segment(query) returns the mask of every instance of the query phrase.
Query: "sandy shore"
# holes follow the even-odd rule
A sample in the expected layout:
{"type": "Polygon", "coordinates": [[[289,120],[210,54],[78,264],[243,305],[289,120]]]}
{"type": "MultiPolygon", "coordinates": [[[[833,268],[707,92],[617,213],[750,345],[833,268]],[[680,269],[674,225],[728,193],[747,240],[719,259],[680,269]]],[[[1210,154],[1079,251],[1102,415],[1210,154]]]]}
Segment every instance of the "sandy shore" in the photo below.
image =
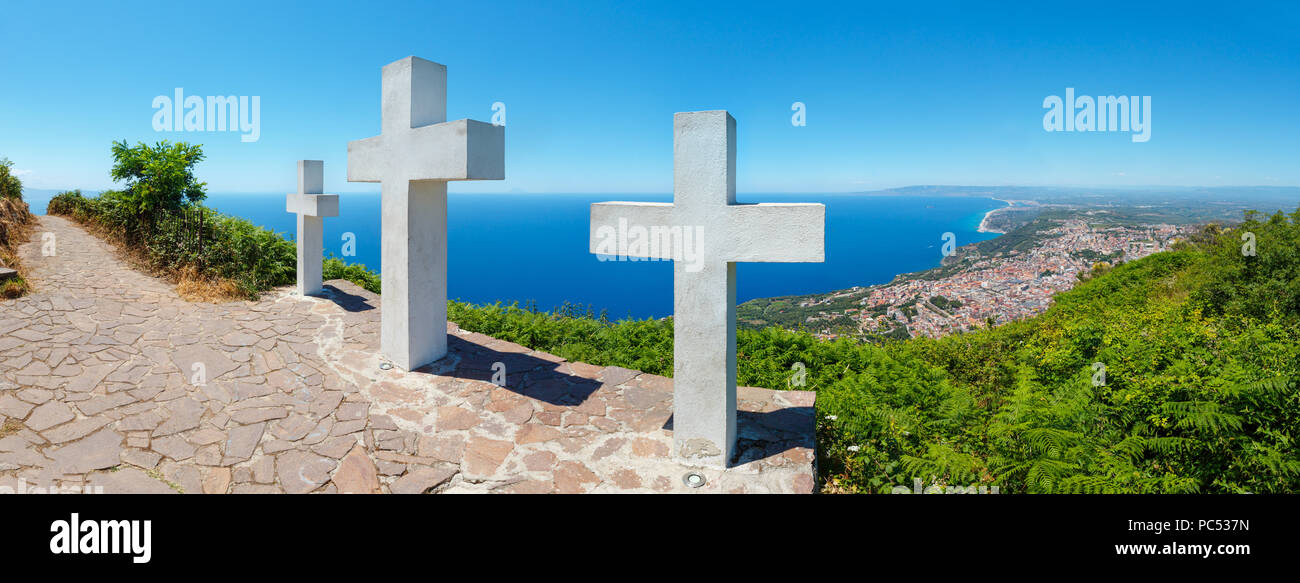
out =
{"type": "Polygon", "coordinates": [[[990,218],[997,213],[1013,207],[1015,205],[1010,201],[999,199],[994,199],[1007,204],[1007,206],[994,209],[987,212],[982,219],[977,231],[983,233],[992,233],[1005,234],[1005,231],[991,228],[988,225],[990,218]]]}

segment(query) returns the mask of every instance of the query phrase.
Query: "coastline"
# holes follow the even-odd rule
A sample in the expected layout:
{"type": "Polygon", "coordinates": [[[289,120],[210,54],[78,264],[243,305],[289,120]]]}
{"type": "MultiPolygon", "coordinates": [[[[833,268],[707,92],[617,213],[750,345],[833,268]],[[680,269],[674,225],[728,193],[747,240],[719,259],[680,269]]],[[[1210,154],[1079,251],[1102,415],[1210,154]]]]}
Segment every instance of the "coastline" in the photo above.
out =
{"type": "Polygon", "coordinates": [[[1006,203],[1006,206],[993,209],[987,212],[986,212],[977,229],[977,232],[984,233],[990,233],[1005,234],[1005,231],[989,228],[988,223],[991,217],[995,214],[1015,206],[1012,202],[1007,200],[994,198],[993,200],[1006,203]]]}

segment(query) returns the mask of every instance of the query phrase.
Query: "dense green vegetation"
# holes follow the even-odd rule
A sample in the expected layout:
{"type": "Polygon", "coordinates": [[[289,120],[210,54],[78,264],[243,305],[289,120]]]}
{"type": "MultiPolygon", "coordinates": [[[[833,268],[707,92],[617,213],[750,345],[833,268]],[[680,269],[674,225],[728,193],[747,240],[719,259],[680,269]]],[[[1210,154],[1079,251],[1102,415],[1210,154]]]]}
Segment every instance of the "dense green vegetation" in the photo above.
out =
{"type": "MultiPolygon", "coordinates": [[[[376,293],[381,293],[381,282],[379,274],[368,270],[363,264],[348,264],[338,258],[331,257],[324,259],[322,275],[324,280],[341,279],[354,283],[366,290],[376,293]]],[[[292,268],[296,271],[296,249],[295,252],[295,263],[292,268]]],[[[295,273],[291,278],[296,277],[295,273]]]]}
{"type": "Polygon", "coordinates": [[[941,295],[937,295],[929,299],[931,304],[942,310],[956,310],[962,306],[962,302],[955,300],[951,300],[941,295]]]}
{"type": "MultiPolygon", "coordinates": [[[[846,340],[820,341],[805,333],[774,328],[738,331],[739,383],[784,389],[796,361],[806,365],[808,388],[818,391],[820,469],[829,484],[848,491],[885,492],[918,478],[927,484],[999,486],[1002,492],[1291,492],[1300,491],[1300,464],[1294,444],[1300,429],[1300,213],[1253,217],[1231,232],[1209,229],[1181,248],[1119,266],[1057,296],[1054,306],[1038,317],[989,330],[875,345],[846,340]],[[1257,236],[1258,255],[1242,256],[1240,234],[1249,231],[1257,236]]],[[[476,307],[452,303],[449,313],[461,326],[569,358],[671,374],[671,320],[608,322],[576,315],[540,313],[512,306],[476,307]]]]}
{"type": "Polygon", "coordinates": [[[181,142],[172,144],[165,140],[153,146],[141,143],[131,148],[125,141],[113,143],[112,148],[114,163],[111,173],[113,180],[126,182],[126,188],[118,193],[116,202],[121,210],[137,218],[157,209],[177,209],[188,203],[198,203],[205,198],[205,184],[196,180],[193,167],[204,158],[201,146],[181,142]]]}
{"type": "Polygon", "coordinates": [[[620,366],[666,376],[672,376],[672,319],[611,321],[568,304],[550,313],[512,304],[479,306],[452,301],[448,307],[448,318],[464,329],[479,332],[573,360],[605,366],[620,366]]]}
{"type": "Polygon", "coordinates": [[[8,159],[0,156],[0,199],[21,199],[23,187],[21,181],[17,176],[13,174],[13,163],[8,159]]]}
{"type": "MultiPolygon", "coordinates": [[[[738,323],[742,329],[761,329],[771,326],[777,326],[789,329],[803,329],[807,324],[806,319],[821,312],[837,312],[842,313],[846,310],[862,308],[859,301],[870,291],[865,288],[859,291],[846,291],[834,297],[814,296],[786,296],[767,298],[758,298],[740,304],[737,308],[738,323]],[[824,301],[809,307],[800,307],[800,303],[815,298],[824,301]]],[[[848,332],[857,330],[857,325],[852,319],[841,317],[831,323],[832,327],[841,326],[848,332]]],[[[881,307],[877,312],[884,313],[886,307],[881,307]]],[[[826,322],[819,322],[819,329],[826,322]]]]}
{"type": "Polygon", "coordinates": [[[17,247],[29,237],[34,218],[22,198],[23,186],[21,180],[12,172],[13,164],[8,158],[0,157],[0,267],[13,268],[18,272],[0,282],[0,298],[16,298],[26,293],[31,288],[22,275],[23,267],[17,253],[17,247]]]}

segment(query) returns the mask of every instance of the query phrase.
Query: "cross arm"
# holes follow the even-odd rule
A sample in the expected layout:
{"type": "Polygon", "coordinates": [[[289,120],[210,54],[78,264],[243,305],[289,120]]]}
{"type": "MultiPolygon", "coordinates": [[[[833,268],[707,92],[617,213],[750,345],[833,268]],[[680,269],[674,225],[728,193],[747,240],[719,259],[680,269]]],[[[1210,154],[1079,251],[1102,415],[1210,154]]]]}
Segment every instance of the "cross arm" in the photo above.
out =
{"type": "Polygon", "coordinates": [[[338,195],[332,194],[313,194],[289,193],[286,198],[286,211],[290,213],[321,217],[334,217],[339,215],[338,195]]]}
{"type": "Polygon", "coordinates": [[[412,180],[504,180],[504,127],[470,119],[462,119],[454,121],[413,128],[407,136],[406,145],[410,163],[406,166],[412,180]]]}
{"type": "Polygon", "coordinates": [[[791,203],[765,203],[761,204],[741,204],[728,206],[726,260],[738,262],[824,262],[825,208],[823,204],[791,203]]]}
{"type": "Polygon", "coordinates": [[[348,182],[378,182],[395,179],[443,181],[464,180],[504,180],[504,127],[473,120],[463,119],[449,122],[434,124],[360,140],[350,141],[348,147],[348,182]]]}
{"type": "Polygon", "coordinates": [[[603,202],[592,204],[590,212],[589,251],[596,254],[666,259],[670,258],[671,249],[663,250],[669,252],[652,255],[652,250],[661,250],[660,246],[640,245],[630,240],[640,236],[648,241],[653,227],[671,228],[673,224],[673,205],[669,203],[631,202],[603,202]]]}
{"type": "Polygon", "coordinates": [[[390,166],[393,153],[386,151],[384,135],[363,139],[348,142],[347,168],[347,182],[380,182],[391,170],[390,166]]]}

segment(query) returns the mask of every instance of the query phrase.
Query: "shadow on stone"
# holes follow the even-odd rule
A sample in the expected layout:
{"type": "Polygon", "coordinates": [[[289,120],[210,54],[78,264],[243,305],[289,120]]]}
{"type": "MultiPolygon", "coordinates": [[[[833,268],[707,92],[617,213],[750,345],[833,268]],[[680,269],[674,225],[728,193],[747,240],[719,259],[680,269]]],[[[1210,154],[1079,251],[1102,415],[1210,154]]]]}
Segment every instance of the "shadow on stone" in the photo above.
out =
{"type": "Polygon", "coordinates": [[[417,372],[490,382],[497,371],[492,370],[495,362],[504,365],[505,384],[503,388],[524,396],[558,406],[578,406],[603,385],[598,381],[568,374],[558,370],[563,361],[545,359],[515,350],[524,348],[512,343],[501,342],[493,343],[508,346],[508,349],[495,349],[452,335],[448,335],[448,356],[430,365],[415,370],[417,372]]]}
{"type": "MultiPolygon", "coordinates": [[[[815,452],[815,409],[811,407],[789,407],[768,412],[737,411],[737,442],[735,451],[727,467],[734,467],[780,455],[795,448],[806,448],[815,452]]],[[[673,431],[673,418],[669,417],[662,429],[673,431]]]]}
{"type": "Polygon", "coordinates": [[[331,284],[324,284],[322,291],[318,294],[312,294],[317,297],[321,297],[332,301],[348,312],[359,312],[376,309],[369,303],[367,298],[346,292],[331,284]]]}

